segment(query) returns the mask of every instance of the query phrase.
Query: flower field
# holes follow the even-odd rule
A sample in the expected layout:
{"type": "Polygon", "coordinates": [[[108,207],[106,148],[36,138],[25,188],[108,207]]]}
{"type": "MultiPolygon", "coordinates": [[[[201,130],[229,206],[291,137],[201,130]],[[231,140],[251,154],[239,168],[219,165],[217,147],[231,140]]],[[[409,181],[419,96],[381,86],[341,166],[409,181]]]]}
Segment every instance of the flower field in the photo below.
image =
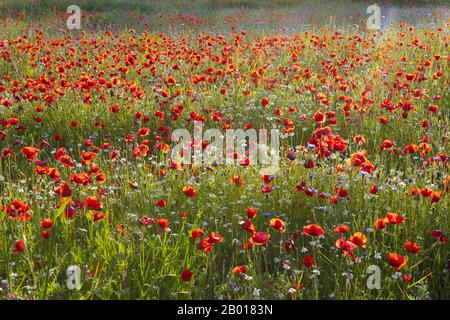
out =
{"type": "MultiPolygon", "coordinates": [[[[450,299],[450,190],[449,129],[450,107],[449,78],[450,8],[444,4],[414,8],[381,2],[381,30],[367,29],[366,2],[335,4],[288,1],[251,7],[252,1],[211,1],[195,1],[192,7],[180,0],[147,7],[134,0],[126,7],[120,0],[93,4],[26,0],[21,4],[5,2],[0,29],[0,299],[450,299]],[[185,129],[192,134],[197,124],[226,133],[226,129],[276,129],[279,134],[279,160],[273,173],[248,161],[249,152],[231,152],[233,163],[185,163],[174,156],[174,130],[185,129]],[[81,7],[81,28],[70,30],[66,25],[66,8],[73,3],[81,7]],[[76,270],[78,280],[68,270],[76,270]]],[[[181,154],[204,149],[213,141],[193,138],[181,154]]]]}

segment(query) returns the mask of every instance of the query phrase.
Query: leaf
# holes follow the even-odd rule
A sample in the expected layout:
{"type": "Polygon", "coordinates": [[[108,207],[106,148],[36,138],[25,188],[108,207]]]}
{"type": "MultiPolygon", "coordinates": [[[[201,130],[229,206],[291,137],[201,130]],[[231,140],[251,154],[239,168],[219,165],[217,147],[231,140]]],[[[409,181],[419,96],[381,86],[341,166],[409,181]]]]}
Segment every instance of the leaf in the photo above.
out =
{"type": "Polygon", "coordinates": [[[55,214],[55,221],[65,210],[65,209],[70,201],[70,199],[69,199],[65,201],[64,202],[58,209],[55,214]]]}

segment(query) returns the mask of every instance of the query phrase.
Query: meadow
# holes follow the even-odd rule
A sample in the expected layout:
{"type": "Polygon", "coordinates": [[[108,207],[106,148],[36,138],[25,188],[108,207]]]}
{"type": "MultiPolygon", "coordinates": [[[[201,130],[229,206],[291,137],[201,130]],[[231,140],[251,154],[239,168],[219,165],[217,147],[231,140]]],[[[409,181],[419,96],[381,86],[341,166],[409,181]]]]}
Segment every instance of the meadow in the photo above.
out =
{"type": "MultiPolygon", "coordinates": [[[[381,30],[366,29],[368,3],[360,1],[204,1],[44,1],[28,0],[19,2],[2,1],[0,13],[0,299],[402,299],[450,299],[449,138],[449,43],[450,7],[443,1],[404,2],[381,1],[381,30]],[[172,159],[172,131],[183,128],[193,133],[195,121],[210,129],[278,129],[280,133],[279,166],[275,173],[263,173],[259,164],[188,164],[172,159]],[[73,3],[81,7],[81,29],[68,30],[66,8],[73,3]],[[79,267],[80,282],[72,289],[73,276],[67,272],[79,267]]],[[[192,141],[186,152],[206,148],[211,141],[192,141]]],[[[235,157],[246,159],[246,152],[235,157]]]]}

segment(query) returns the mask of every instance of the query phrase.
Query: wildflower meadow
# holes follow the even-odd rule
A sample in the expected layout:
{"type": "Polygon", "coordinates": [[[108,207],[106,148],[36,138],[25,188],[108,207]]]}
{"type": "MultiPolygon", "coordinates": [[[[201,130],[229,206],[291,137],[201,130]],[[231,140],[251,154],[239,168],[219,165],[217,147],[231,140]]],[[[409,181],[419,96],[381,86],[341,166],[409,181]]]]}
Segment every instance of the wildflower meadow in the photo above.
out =
{"type": "Polygon", "coordinates": [[[449,129],[450,107],[449,78],[450,7],[447,1],[308,1],[194,0],[142,1],[27,0],[0,2],[0,300],[73,299],[256,300],[407,300],[450,299],[450,190],[449,129]]]}

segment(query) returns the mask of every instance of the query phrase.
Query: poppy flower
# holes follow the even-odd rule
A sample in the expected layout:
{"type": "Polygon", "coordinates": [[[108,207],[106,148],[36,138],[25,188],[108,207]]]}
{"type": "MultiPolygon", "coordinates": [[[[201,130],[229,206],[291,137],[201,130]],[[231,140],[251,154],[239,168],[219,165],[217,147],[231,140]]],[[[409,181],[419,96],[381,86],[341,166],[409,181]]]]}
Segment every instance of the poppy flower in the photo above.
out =
{"type": "Polygon", "coordinates": [[[36,148],[32,147],[23,147],[21,151],[23,155],[28,159],[26,160],[34,160],[37,156],[40,150],[36,148]]]}
{"type": "Polygon", "coordinates": [[[97,221],[101,220],[106,217],[106,213],[95,213],[93,216],[93,221],[97,221]]]}
{"type": "Polygon", "coordinates": [[[145,226],[149,226],[153,224],[154,223],[154,219],[151,218],[147,216],[145,216],[140,219],[140,223],[145,226]]]}
{"type": "Polygon", "coordinates": [[[395,253],[389,253],[388,258],[388,260],[390,264],[394,269],[396,271],[400,270],[402,268],[406,265],[407,261],[407,258],[400,255],[401,254],[395,253]]]}
{"type": "Polygon", "coordinates": [[[98,201],[98,197],[96,196],[88,196],[85,201],[85,204],[86,206],[89,210],[100,211],[103,209],[102,204],[98,201]]]}
{"type": "Polygon", "coordinates": [[[346,233],[347,232],[351,229],[350,228],[348,225],[340,224],[340,225],[336,227],[333,231],[334,234],[346,233]]]}
{"type": "Polygon", "coordinates": [[[413,253],[414,254],[419,253],[421,249],[420,247],[416,242],[412,241],[407,241],[404,245],[405,250],[409,253],[413,253]]]}
{"type": "Polygon", "coordinates": [[[159,226],[160,226],[161,230],[165,230],[169,225],[169,220],[164,218],[160,218],[162,219],[157,219],[156,221],[159,226]]]}
{"type": "Polygon", "coordinates": [[[353,139],[354,143],[360,145],[366,144],[366,138],[364,136],[360,135],[356,135],[353,139]]]}
{"type": "Polygon", "coordinates": [[[182,212],[179,214],[180,218],[187,218],[189,215],[189,213],[187,212],[182,212]]]}
{"type": "Polygon", "coordinates": [[[82,164],[86,165],[91,163],[96,157],[95,153],[91,152],[85,152],[81,154],[82,162],[82,164]]]}
{"type": "Polygon", "coordinates": [[[256,232],[252,235],[251,242],[252,244],[259,245],[263,245],[267,244],[270,238],[270,234],[267,234],[261,231],[262,232],[256,232]]]}
{"type": "Polygon", "coordinates": [[[192,230],[191,234],[191,238],[194,242],[197,238],[199,238],[203,239],[205,235],[203,231],[200,229],[196,228],[192,230]]]}
{"type": "Polygon", "coordinates": [[[437,191],[433,191],[429,197],[430,197],[431,203],[434,203],[439,202],[439,201],[441,197],[441,193],[437,191]]]}
{"type": "Polygon", "coordinates": [[[185,268],[182,273],[181,275],[181,279],[184,283],[185,282],[191,281],[190,280],[193,274],[189,269],[185,268]]]}
{"type": "Polygon", "coordinates": [[[148,146],[143,144],[138,146],[133,149],[133,155],[135,158],[139,158],[144,157],[148,154],[149,150],[150,150],[148,146]]]}
{"type": "Polygon", "coordinates": [[[337,240],[336,240],[335,244],[338,249],[345,251],[352,251],[357,248],[357,245],[350,241],[349,241],[344,237],[342,237],[337,240]]]}
{"type": "Polygon", "coordinates": [[[56,194],[57,194],[61,197],[69,197],[72,195],[72,191],[69,185],[65,182],[64,182],[54,190],[56,194]]]}
{"type": "Polygon", "coordinates": [[[170,146],[168,144],[164,143],[160,142],[162,143],[159,143],[155,144],[154,149],[156,150],[160,150],[165,154],[169,153],[170,151],[170,146]]]}
{"type": "Polygon", "coordinates": [[[270,221],[270,226],[274,229],[282,233],[284,233],[286,231],[286,227],[284,221],[278,218],[272,218],[270,221]]]}
{"type": "Polygon", "coordinates": [[[439,230],[433,230],[431,234],[433,238],[437,239],[438,240],[443,244],[445,244],[447,241],[448,240],[446,235],[445,235],[443,231],[439,230]]]}
{"type": "Polygon", "coordinates": [[[378,186],[375,184],[374,184],[370,187],[369,192],[374,195],[378,193],[378,186]]]}
{"type": "Polygon", "coordinates": [[[256,228],[255,227],[252,223],[250,219],[243,221],[240,222],[240,226],[245,230],[251,234],[255,233],[256,232],[256,228]]]}
{"type": "Polygon", "coordinates": [[[48,229],[52,227],[53,226],[53,222],[51,218],[46,218],[41,221],[41,226],[46,229],[48,229]]]}
{"type": "Polygon", "coordinates": [[[241,266],[237,266],[233,268],[232,273],[235,274],[247,273],[248,271],[248,267],[245,265],[239,265],[241,266]]]}
{"type": "Polygon", "coordinates": [[[337,193],[337,196],[341,198],[345,198],[349,196],[349,192],[347,190],[340,188],[339,190],[338,188],[336,195],[337,193]]]}
{"type": "Polygon", "coordinates": [[[197,192],[192,186],[184,186],[183,188],[183,192],[186,196],[190,198],[194,198],[196,196],[197,192]]]}
{"type": "Polygon", "coordinates": [[[376,229],[380,230],[385,228],[389,222],[388,219],[384,218],[380,218],[376,219],[376,220],[374,224],[376,228],[376,229]]]}
{"type": "Polygon", "coordinates": [[[248,208],[247,209],[247,215],[249,219],[251,219],[255,217],[257,213],[257,209],[255,208],[250,208],[252,207],[248,208]]]}
{"type": "Polygon", "coordinates": [[[326,115],[320,111],[317,111],[313,116],[314,121],[317,123],[322,124],[326,122],[326,115]]]}
{"type": "Polygon", "coordinates": [[[303,265],[307,267],[314,267],[315,265],[315,261],[313,257],[311,256],[305,256],[303,259],[303,265]]]}
{"type": "Polygon", "coordinates": [[[159,199],[158,201],[157,199],[156,206],[162,208],[166,206],[167,205],[167,201],[163,199],[159,199]]]}
{"type": "Polygon", "coordinates": [[[355,244],[355,245],[360,246],[364,248],[366,247],[367,238],[364,234],[360,232],[356,232],[350,237],[350,241],[355,244]]]}
{"type": "Polygon", "coordinates": [[[206,253],[210,252],[212,250],[213,246],[211,243],[204,239],[201,239],[198,244],[197,247],[199,249],[201,249],[206,253]]]}
{"type": "Polygon", "coordinates": [[[14,247],[14,253],[17,254],[22,253],[25,249],[25,245],[23,240],[19,240],[15,242],[14,247]]]}
{"type": "Polygon", "coordinates": [[[270,183],[272,180],[273,182],[274,176],[266,174],[262,176],[261,179],[263,181],[265,181],[263,182],[267,184],[270,183]]]}
{"type": "Polygon", "coordinates": [[[45,229],[47,230],[43,230],[41,233],[41,238],[45,240],[48,240],[50,237],[52,233],[51,230],[45,229]]]}
{"type": "Polygon", "coordinates": [[[324,233],[323,229],[319,225],[313,224],[309,224],[303,229],[303,233],[306,235],[311,236],[319,236],[323,234],[324,233]]]}
{"type": "Polygon", "coordinates": [[[230,179],[231,183],[238,187],[242,185],[242,180],[240,176],[238,175],[234,176],[233,175],[230,179]]]}
{"type": "Polygon", "coordinates": [[[10,218],[19,218],[20,220],[25,222],[31,219],[31,214],[28,212],[31,210],[29,206],[25,203],[22,201],[18,200],[14,200],[9,206],[1,208],[5,213],[9,215],[10,218]]]}
{"type": "Polygon", "coordinates": [[[410,283],[412,280],[412,274],[405,274],[403,275],[402,276],[402,281],[406,283],[410,283]]]}
{"type": "Polygon", "coordinates": [[[219,234],[215,232],[211,232],[208,239],[208,242],[212,244],[219,243],[224,241],[224,238],[219,234]]]}
{"type": "Polygon", "coordinates": [[[429,188],[424,188],[420,190],[420,194],[424,197],[428,197],[432,194],[433,190],[429,188]]]}
{"type": "Polygon", "coordinates": [[[407,219],[395,213],[388,212],[386,216],[386,218],[389,224],[399,224],[405,221],[407,219]]]}

